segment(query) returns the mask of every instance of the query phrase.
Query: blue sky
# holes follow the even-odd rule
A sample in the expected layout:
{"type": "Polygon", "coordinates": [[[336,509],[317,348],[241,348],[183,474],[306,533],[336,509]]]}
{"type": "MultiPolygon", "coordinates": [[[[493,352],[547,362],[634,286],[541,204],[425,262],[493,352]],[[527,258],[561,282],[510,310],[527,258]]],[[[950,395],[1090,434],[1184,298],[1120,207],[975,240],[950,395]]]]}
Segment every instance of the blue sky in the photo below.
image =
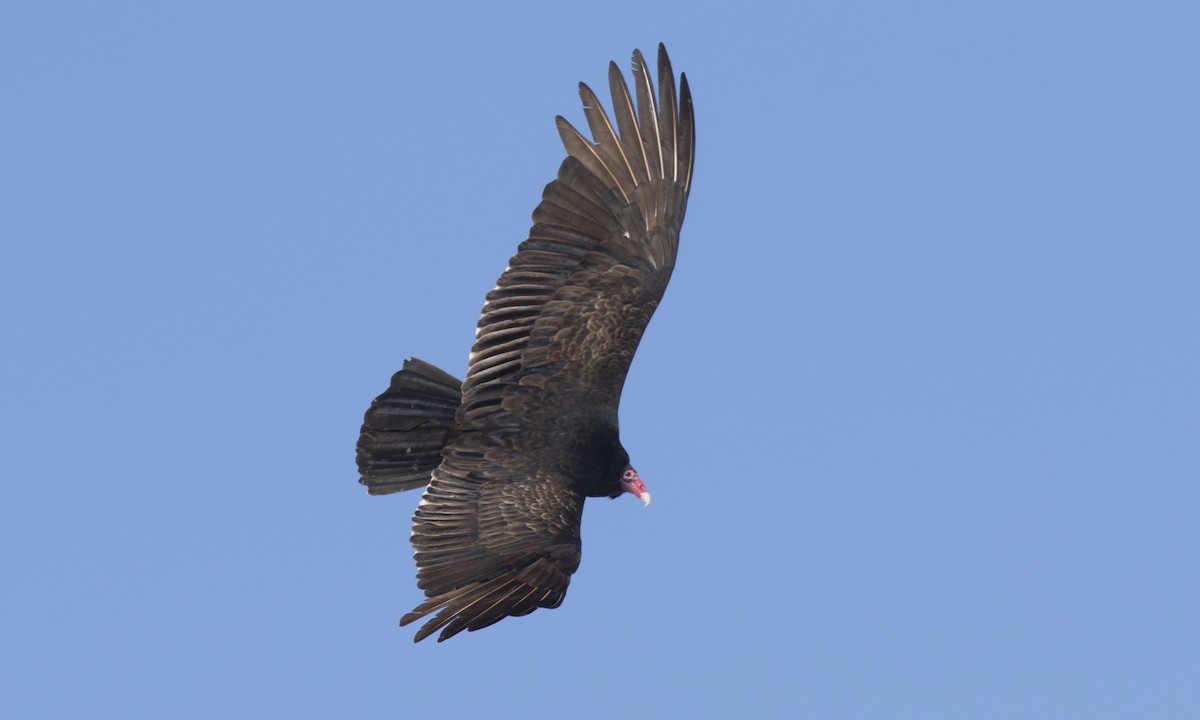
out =
{"type": "Polygon", "coordinates": [[[2,436],[0,682],[11,717],[583,717],[1046,718],[1195,717],[1200,710],[1200,569],[1200,333],[1200,11],[1191,3],[698,3],[428,5],[433,4],[9,3],[0,12],[0,257],[0,429],[2,436]],[[582,123],[575,83],[604,87],[606,63],[663,40],[694,88],[698,133],[697,165],[676,274],[636,357],[621,406],[623,442],[655,497],[648,510],[631,498],[588,503],[583,562],[563,606],[440,643],[414,644],[397,619],[420,601],[407,539],[416,494],[370,499],[356,482],[354,445],[363,410],[408,355],[462,374],[482,298],[529,227],[529,215],[562,157],[553,115],[582,123]]]}

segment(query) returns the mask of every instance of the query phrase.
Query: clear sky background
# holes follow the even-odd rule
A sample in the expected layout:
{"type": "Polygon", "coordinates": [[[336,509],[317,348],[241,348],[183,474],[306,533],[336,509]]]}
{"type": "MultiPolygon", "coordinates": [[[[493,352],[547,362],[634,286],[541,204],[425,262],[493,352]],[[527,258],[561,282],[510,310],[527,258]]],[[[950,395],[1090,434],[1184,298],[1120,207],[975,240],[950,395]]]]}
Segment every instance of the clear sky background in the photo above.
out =
{"type": "Polygon", "coordinates": [[[1200,718],[1200,11],[1194,2],[710,3],[598,3],[6,3],[0,13],[0,425],[1,681],[5,717],[189,718],[752,717],[787,718],[1200,718]],[[583,123],[575,83],[604,87],[606,64],[663,41],[693,85],[699,152],[677,271],[633,365],[621,409],[623,440],[655,498],[648,510],[630,497],[587,504],[583,563],[562,606],[439,643],[414,644],[397,619],[421,600],[407,539],[417,493],[371,499],[357,483],[353,451],[363,411],[408,355],[462,374],[482,298],[529,227],[529,215],[562,157],[553,115],[583,123]]]}

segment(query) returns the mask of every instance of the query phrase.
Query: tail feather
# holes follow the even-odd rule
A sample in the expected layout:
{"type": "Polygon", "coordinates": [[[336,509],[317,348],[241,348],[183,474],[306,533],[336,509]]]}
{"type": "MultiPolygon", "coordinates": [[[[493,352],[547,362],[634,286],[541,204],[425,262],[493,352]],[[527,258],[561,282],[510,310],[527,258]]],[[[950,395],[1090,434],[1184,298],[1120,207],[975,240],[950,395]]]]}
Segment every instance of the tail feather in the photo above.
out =
{"type": "Polygon", "coordinates": [[[365,414],[357,446],[357,463],[361,476],[360,481],[372,495],[393,493],[424,486],[429,482],[432,471],[440,464],[442,448],[456,432],[455,415],[461,400],[461,382],[449,374],[426,362],[414,358],[405,361],[403,368],[393,375],[389,388],[374,400],[365,414]]]}

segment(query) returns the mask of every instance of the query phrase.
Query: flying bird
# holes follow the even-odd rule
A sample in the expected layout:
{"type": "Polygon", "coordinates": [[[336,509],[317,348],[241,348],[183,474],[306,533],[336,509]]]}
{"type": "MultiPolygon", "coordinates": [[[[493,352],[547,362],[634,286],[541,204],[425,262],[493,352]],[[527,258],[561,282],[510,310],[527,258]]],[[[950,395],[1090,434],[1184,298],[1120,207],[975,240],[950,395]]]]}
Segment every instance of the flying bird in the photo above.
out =
{"type": "Polygon", "coordinates": [[[486,299],[463,381],[419,359],[409,359],[367,410],[356,449],[360,480],[374,496],[425,487],[413,520],[411,539],[424,601],[400,620],[401,626],[426,618],[414,642],[440,631],[439,640],[562,603],[570,578],[580,563],[580,524],[585,498],[632,494],[648,504],[651,496],[619,440],[617,405],[634,352],[672,274],[692,176],[695,140],[692,100],[685,75],[680,77],[679,93],[665,48],[659,44],[657,93],[642,52],[634,50],[632,92],[615,62],[608,65],[614,124],[589,86],[578,86],[591,140],[560,116],[555,119],[567,155],[532,215],[533,226],[486,299]]]}

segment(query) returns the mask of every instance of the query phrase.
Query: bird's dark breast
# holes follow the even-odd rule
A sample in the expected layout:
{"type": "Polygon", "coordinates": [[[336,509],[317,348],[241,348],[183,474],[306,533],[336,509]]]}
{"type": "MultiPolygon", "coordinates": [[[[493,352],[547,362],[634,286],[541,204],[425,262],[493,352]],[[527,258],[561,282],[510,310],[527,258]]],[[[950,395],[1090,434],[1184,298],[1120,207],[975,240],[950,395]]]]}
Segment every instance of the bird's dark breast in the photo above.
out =
{"type": "Polygon", "coordinates": [[[581,495],[616,497],[621,494],[620,476],[629,459],[619,442],[615,413],[608,411],[599,403],[561,402],[539,408],[531,414],[542,415],[548,422],[531,423],[518,421],[509,451],[520,458],[520,463],[532,475],[548,471],[554,476],[566,479],[581,495]]]}
{"type": "Polygon", "coordinates": [[[623,491],[620,482],[622,471],[629,461],[628,456],[621,447],[615,427],[592,426],[582,428],[564,438],[571,468],[571,474],[583,494],[592,497],[618,497],[623,491]]]}

